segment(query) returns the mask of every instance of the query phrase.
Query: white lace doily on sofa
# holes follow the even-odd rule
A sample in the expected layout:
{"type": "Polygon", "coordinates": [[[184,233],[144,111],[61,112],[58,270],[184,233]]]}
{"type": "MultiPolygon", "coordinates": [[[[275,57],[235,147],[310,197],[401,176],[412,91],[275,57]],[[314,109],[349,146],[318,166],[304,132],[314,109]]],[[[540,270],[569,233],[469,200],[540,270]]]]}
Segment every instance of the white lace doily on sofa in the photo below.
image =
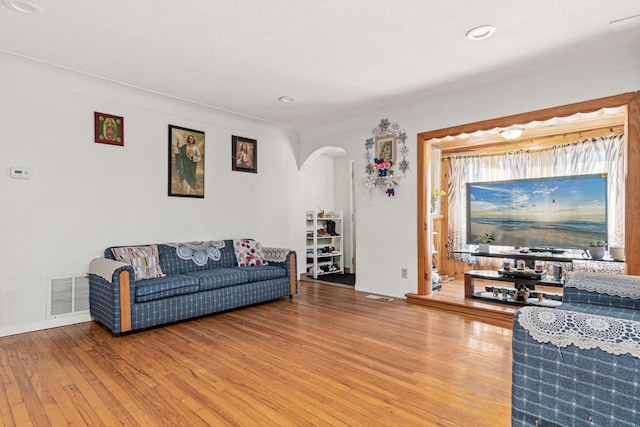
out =
{"type": "Polygon", "coordinates": [[[616,275],[604,275],[599,273],[585,272],[568,272],[565,278],[565,287],[573,287],[577,289],[614,296],[625,297],[636,299],[640,299],[640,276],[616,275]]]}
{"type": "Polygon", "coordinates": [[[542,343],[550,343],[558,347],[565,347],[572,345],[585,350],[597,348],[608,353],[616,355],[629,354],[636,358],[640,358],[640,322],[576,312],[539,307],[524,307],[519,310],[518,322],[529,334],[536,341],[542,343]]]}
{"type": "Polygon", "coordinates": [[[217,262],[221,257],[221,253],[219,249],[224,247],[225,245],[224,241],[193,241],[195,242],[172,243],[166,243],[166,245],[176,248],[176,252],[178,257],[184,260],[192,260],[197,266],[205,266],[209,258],[217,262]]]}
{"type": "Polygon", "coordinates": [[[285,248],[263,247],[263,251],[266,258],[268,262],[282,262],[286,261],[287,257],[292,250],[285,248]]]}

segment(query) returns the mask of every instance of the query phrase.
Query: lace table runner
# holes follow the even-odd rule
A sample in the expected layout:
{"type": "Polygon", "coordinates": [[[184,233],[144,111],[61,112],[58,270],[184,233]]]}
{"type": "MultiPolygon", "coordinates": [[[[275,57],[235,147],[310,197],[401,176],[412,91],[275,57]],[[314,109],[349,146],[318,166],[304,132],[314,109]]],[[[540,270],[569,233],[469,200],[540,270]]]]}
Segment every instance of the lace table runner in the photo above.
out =
{"type": "Polygon", "coordinates": [[[518,319],[519,323],[535,341],[542,343],[550,343],[558,347],[565,347],[572,345],[584,350],[597,348],[608,353],[616,355],[629,354],[636,358],[640,358],[640,322],[576,312],[538,307],[522,307],[518,319]]]}

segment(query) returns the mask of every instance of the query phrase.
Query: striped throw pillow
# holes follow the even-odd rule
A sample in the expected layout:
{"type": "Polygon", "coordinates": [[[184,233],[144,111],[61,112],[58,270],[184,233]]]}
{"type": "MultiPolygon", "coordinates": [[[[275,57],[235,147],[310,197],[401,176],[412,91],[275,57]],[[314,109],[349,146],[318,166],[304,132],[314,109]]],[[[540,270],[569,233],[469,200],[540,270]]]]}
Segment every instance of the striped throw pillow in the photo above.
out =
{"type": "Polygon", "coordinates": [[[158,248],[156,244],[147,246],[123,247],[112,248],[113,254],[116,260],[124,262],[132,266],[135,272],[136,279],[139,280],[163,277],[165,276],[161,269],[159,263],[158,248]]]}

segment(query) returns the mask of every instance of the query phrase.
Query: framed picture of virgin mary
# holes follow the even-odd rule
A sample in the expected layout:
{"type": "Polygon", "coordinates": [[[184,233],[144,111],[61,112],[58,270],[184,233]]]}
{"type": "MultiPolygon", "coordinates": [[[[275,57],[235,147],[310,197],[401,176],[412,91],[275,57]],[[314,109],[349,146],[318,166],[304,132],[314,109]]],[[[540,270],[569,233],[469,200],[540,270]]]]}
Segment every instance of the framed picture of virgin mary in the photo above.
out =
{"type": "Polygon", "coordinates": [[[124,146],[124,121],[123,117],[102,113],[94,112],[94,141],[97,143],[101,143],[113,145],[124,146]]]}
{"type": "Polygon", "coordinates": [[[392,135],[385,136],[380,136],[376,138],[376,157],[383,160],[391,161],[394,165],[396,162],[396,137],[392,135]]]}

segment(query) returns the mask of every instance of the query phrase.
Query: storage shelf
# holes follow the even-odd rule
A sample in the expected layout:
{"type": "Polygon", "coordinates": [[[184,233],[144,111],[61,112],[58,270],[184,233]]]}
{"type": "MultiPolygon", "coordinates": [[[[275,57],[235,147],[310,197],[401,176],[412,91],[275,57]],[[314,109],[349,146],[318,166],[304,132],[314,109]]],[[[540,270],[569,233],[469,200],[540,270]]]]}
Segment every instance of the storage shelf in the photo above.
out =
{"type": "Polygon", "coordinates": [[[339,273],[344,273],[343,242],[342,236],[343,230],[342,212],[337,212],[337,216],[319,218],[317,211],[310,210],[306,212],[306,245],[307,273],[312,274],[314,279],[321,275],[339,273]],[[328,232],[331,228],[331,224],[335,227],[334,231],[337,235],[318,235],[318,230],[325,230],[328,232]],[[323,253],[318,250],[331,246],[336,250],[330,253],[323,253]],[[323,268],[332,270],[326,272],[323,268]]]}
{"type": "Polygon", "coordinates": [[[339,252],[335,251],[331,253],[317,253],[317,255],[313,254],[307,253],[307,257],[310,258],[315,255],[316,256],[319,258],[324,258],[337,256],[341,256],[343,255],[342,252],[339,252]]]}
{"type": "Polygon", "coordinates": [[[340,274],[345,272],[342,270],[334,270],[336,271],[323,272],[325,271],[319,272],[316,276],[316,277],[319,276],[331,274],[340,274]]]}

